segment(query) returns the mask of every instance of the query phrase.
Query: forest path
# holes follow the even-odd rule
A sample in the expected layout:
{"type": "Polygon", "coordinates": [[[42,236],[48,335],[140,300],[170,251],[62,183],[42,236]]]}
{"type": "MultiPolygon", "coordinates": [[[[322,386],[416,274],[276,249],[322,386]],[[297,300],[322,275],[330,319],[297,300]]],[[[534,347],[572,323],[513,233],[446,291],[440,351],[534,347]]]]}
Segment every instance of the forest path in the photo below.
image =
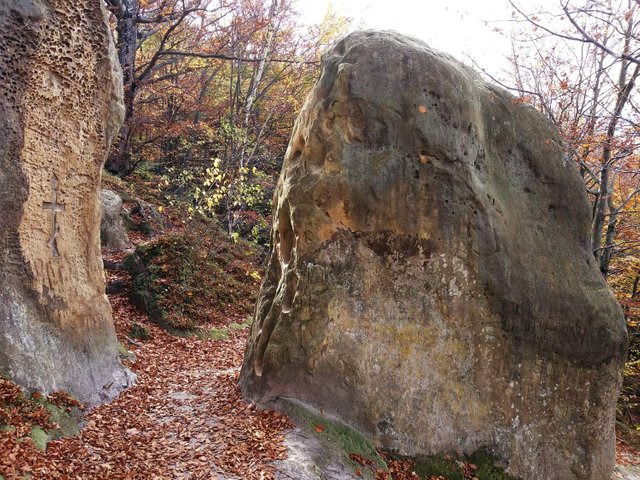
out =
{"type": "Polygon", "coordinates": [[[617,465],[616,469],[613,476],[613,480],[640,480],[640,467],[636,466],[629,466],[617,465]]]}
{"type": "MultiPolygon", "coordinates": [[[[285,457],[283,432],[291,426],[288,419],[281,414],[257,409],[243,400],[237,386],[237,378],[243,355],[246,331],[227,329],[228,337],[220,340],[176,337],[147,321],[146,315],[135,309],[125,293],[110,296],[118,338],[134,355],[123,361],[137,376],[136,384],[111,403],[99,406],[86,415],[86,424],[77,437],[49,442],[45,454],[32,449],[29,456],[19,461],[34,478],[123,479],[213,479],[223,480],[274,478],[274,468],[271,461],[285,457]],[[135,323],[144,326],[151,334],[148,340],[130,340],[130,328],[135,323]]],[[[124,273],[116,272],[126,282],[124,273]]]]}

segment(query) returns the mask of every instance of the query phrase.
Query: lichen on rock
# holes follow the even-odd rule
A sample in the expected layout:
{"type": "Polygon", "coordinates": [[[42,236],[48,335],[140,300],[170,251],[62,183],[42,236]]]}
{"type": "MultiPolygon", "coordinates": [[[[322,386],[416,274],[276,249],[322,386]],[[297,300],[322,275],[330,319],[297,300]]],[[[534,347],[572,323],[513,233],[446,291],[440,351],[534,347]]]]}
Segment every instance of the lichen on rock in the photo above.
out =
{"type": "Polygon", "coordinates": [[[296,122],[275,195],[272,252],[257,306],[239,382],[246,397],[273,406],[279,397],[294,398],[341,419],[382,446],[409,455],[428,455],[443,452],[470,453],[483,449],[500,458],[510,474],[526,479],[609,479],[614,463],[614,415],[627,339],[622,312],[597,269],[587,241],[590,218],[588,200],[576,167],[565,158],[559,133],[543,115],[481,79],[473,70],[419,41],[390,32],[365,31],[348,35],[324,56],[321,75],[296,122]]]}

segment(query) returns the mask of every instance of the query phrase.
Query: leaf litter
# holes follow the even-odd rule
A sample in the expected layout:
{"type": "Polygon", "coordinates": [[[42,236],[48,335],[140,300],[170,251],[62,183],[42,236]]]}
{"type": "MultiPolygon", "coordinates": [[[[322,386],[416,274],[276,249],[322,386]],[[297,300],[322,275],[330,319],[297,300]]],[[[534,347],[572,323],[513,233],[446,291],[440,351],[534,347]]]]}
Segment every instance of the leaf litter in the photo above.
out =
{"type": "MultiPolygon", "coordinates": [[[[85,425],[76,437],[50,441],[45,452],[37,450],[31,439],[24,436],[28,427],[16,411],[8,424],[18,423],[22,426],[13,431],[0,431],[0,474],[6,479],[36,478],[51,479],[255,479],[266,480],[276,478],[271,461],[286,458],[286,448],[283,443],[285,431],[293,426],[285,415],[269,410],[261,410],[243,400],[237,385],[237,376],[242,360],[247,330],[230,330],[226,339],[214,341],[172,336],[149,320],[132,306],[125,292],[110,297],[119,341],[135,354],[135,360],[122,360],[138,376],[135,385],[122,393],[114,402],[98,406],[86,414],[85,425]],[[127,337],[133,323],[146,326],[151,335],[147,341],[133,341],[127,337]]],[[[12,383],[0,383],[0,403],[20,391],[12,383]]],[[[23,416],[32,416],[49,428],[44,413],[26,411],[23,416]]]]}

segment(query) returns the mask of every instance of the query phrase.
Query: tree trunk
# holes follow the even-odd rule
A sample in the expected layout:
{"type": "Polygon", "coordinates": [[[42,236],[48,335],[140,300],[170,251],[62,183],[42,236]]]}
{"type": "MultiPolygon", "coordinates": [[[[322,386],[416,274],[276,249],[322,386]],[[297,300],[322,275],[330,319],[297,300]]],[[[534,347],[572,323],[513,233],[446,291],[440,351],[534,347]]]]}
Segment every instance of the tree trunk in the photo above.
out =
{"type": "MultiPolygon", "coordinates": [[[[611,208],[612,217],[607,228],[604,248],[602,248],[602,241],[606,209],[611,201],[610,197],[615,185],[609,183],[609,175],[611,167],[615,135],[624,108],[635,85],[636,80],[640,73],[640,64],[636,65],[627,82],[627,74],[630,63],[626,60],[622,60],[617,84],[618,90],[614,111],[608,125],[602,156],[602,166],[600,190],[594,206],[594,214],[592,226],[592,251],[599,263],[601,272],[606,276],[608,272],[616,230],[616,217],[618,212],[611,208]]],[[[627,29],[625,33],[625,42],[623,53],[627,55],[630,51],[630,41],[632,36],[633,22],[633,15],[628,18],[627,29]]]]}
{"type": "Polygon", "coordinates": [[[605,279],[608,275],[610,262],[614,248],[614,241],[616,233],[617,221],[617,213],[611,213],[605,236],[605,242],[604,246],[601,250],[600,261],[600,270],[605,279]]]}
{"type": "Polygon", "coordinates": [[[137,19],[139,12],[139,0],[131,0],[122,3],[124,7],[117,15],[117,24],[116,28],[117,38],[117,49],[118,57],[123,73],[125,116],[124,122],[119,133],[118,139],[107,160],[105,167],[111,172],[120,176],[126,175],[131,169],[130,143],[132,130],[132,121],[134,113],[134,102],[136,90],[135,63],[136,59],[138,32],[138,24],[137,19]]]}
{"type": "Polygon", "coordinates": [[[270,7],[266,38],[262,54],[257,68],[252,79],[244,106],[243,138],[240,153],[239,164],[242,169],[245,165],[245,152],[249,137],[249,126],[253,105],[256,99],[260,83],[264,74],[273,45],[275,33],[277,28],[275,20],[278,6],[278,0],[273,0],[270,7]]]}
{"type": "Polygon", "coordinates": [[[596,259],[600,262],[602,255],[602,241],[606,211],[609,194],[609,171],[610,167],[608,163],[610,158],[611,150],[609,146],[605,146],[600,177],[600,185],[599,192],[595,201],[594,208],[594,212],[592,224],[592,237],[591,241],[592,251],[596,259]]]}

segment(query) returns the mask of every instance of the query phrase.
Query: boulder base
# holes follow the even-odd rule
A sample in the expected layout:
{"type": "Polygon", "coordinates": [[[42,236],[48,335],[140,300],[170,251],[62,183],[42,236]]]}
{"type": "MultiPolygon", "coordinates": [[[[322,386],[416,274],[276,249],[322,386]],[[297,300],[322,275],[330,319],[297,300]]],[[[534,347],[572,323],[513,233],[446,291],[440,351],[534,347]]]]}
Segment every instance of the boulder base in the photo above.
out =
{"type": "Polygon", "coordinates": [[[113,396],[129,382],[129,374],[118,361],[116,338],[109,303],[106,296],[99,242],[100,212],[98,193],[102,165],[109,146],[123,119],[121,76],[102,2],[94,0],[11,0],[0,2],[0,191],[0,278],[0,372],[32,390],[44,391],[65,390],[92,404],[113,396]]]}
{"type": "Polygon", "coordinates": [[[334,416],[373,438],[381,446],[411,455],[453,451],[463,454],[485,448],[498,457],[513,475],[527,479],[609,479],[614,463],[614,416],[627,340],[622,312],[598,270],[587,243],[591,210],[576,167],[564,157],[561,139],[551,124],[538,112],[487,83],[468,67],[416,40],[392,33],[367,31],[347,36],[324,57],[322,73],[297,120],[276,191],[271,259],[258,302],[239,381],[245,396],[262,404],[274,404],[278,398],[294,398],[334,416]]]}

